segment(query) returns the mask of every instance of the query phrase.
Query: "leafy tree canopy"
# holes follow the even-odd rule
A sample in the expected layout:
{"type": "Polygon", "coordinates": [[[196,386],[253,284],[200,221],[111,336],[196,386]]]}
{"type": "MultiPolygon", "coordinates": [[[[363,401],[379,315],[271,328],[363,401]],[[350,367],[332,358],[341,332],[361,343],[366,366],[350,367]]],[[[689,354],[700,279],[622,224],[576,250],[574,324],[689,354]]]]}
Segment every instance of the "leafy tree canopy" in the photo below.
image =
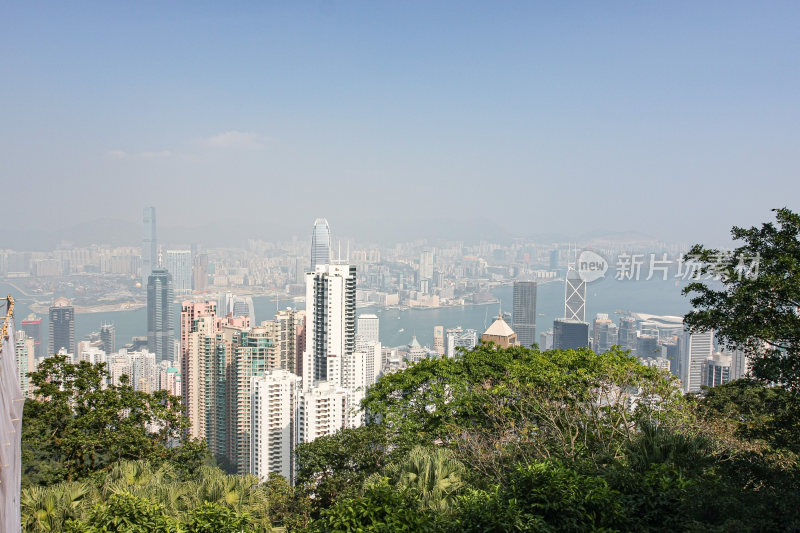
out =
{"type": "Polygon", "coordinates": [[[698,245],[693,246],[686,256],[699,262],[701,274],[720,278],[721,288],[711,283],[699,281],[690,284],[684,290],[684,294],[693,294],[691,302],[695,310],[686,315],[685,322],[694,331],[715,330],[718,339],[730,347],[744,350],[751,359],[753,376],[759,380],[783,384],[793,391],[800,389],[800,263],[800,216],[786,208],[776,210],[776,223],[769,222],[749,229],[734,227],[731,232],[733,239],[744,243],[731,253],[698,245]]]}
{"type": "Polygon", "coordinates": [[[171,396],[165,391],[157,391],[151,394],[133,390],[124,375],[120,386],[107,385],[108,373],[104,364],[68,363],[65,356],[54,356],[43,361],[36,372],[29,374],[36,398],[25,403],[22,441],[23,445],[24,484],[48,484],[85,478],[121,460],[146,459],[156,464],[169,462],[188,473],[196,470],[209,456],[205,444],[183,439],[189,421],[181,414],[179,398],[171,396]]]}

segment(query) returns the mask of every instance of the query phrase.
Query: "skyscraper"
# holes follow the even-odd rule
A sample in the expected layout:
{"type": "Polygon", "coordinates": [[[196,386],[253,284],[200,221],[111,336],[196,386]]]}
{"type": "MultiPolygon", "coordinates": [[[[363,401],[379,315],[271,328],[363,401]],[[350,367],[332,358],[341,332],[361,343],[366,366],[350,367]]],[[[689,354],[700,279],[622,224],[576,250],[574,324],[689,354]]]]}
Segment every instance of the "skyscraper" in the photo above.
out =
{"type": "MultiPolygon", "coordinates": [[[[184,301],[181,308],[180,323],[181,352],[180,363],[181,367],[182,403],[184,413],[191,423],[190,434],[193,438],[206,438],[206,418],[207,412],[206,375],[207,367],[211,367],[210,360],[215,351],[215,332],[216,305],[212,302],[198,302],[184,301]]],[[[214,443],[209,442],[209,446],[215,453],[214,443]]]]}
{"type": "Polygon", "coordinates": [[[306,349],[311,358],[310,362],[313,366],[313,374],[303,370],[305,380],[304,388],[312,386],[312,381],[333,381],[340,382],[341,376],[330,375],[328,368],[328,357],[338,357],[340,361],[353,353],[355,347],[356,305],[356,265],[344,265],[318,264],[314,272],[306,273],[306,305],[307,309],[306,338],[306,349]]]}
{"type": "Polygon", "coordinates": [[[269,369],[281,369],[296,373],[297,347],[298,342],[297,327],[304,322],[305,311],[300,311],[290,308],[276,312],[274,320],[267,321],[263,321],[260,326],[266,328],[270,337],[274,339],[275,347],[275,357],[270,362],[269,369]]]}
{"type": "Polygon", "coordinates": [[[585,322],[574,319],[555,319],[553,329],[553,348],[562,350],[569,349],[576,349],[588,347],[589,343],[589,324],[585,322]]]}
{"type": "Polygon", "coordinates": [[[158,253],[156,231],[156,211],[154,206],[143,208],[143,224],[142,257],[141,276],[143,281],[146,281],[154,269],[158,267],[158,253]]]}
{"type": "Polygon", "coordinates": [[[51,356],[57,353],[60,349],[64,348],[68,352],[73,353],[76,351],[75,338],[75,315],[74,308],[68,298],[60,297],[55,300],[53,304],[49,309],[49,337],[48,352],[47,356],[51,356]]]}
{"type": "Polygon", "coordinates": [[[102,324],[100,330],[100,338],[103,346],[102,350],[106,352],[105,353],[110,355],[116,351],[115,325],[111,324],[102,324]]]}
{"type": "Polygon", "coordinates": [[[251,471],[251,433],[252,429],[251,406],[252,378],[264,375],[266,371],[275,369],[277,346],[267,329],[259,326],[246,330],[232,330],[232,350],[228,356],[230,371],[230,379],[227,383],[227,395],[229,404],[227,418],[228,458],[238,474],[245,474],[251,471]]]}
{"type": "Polygon", "coordinates": [[[310,272],[315,272],[317,266],[331,263],[331,234],[329,225],[326,219],[322,218],[315,219],[312,236],[310,272]]]}
{"type": "Polygon", "coordinates": [[[165,263],[166,268],[172,276],[173,288],[175,294],[180,295],[186,295],[192,293],[192,259],[190,250],[167,250],[166,254],[165,263]]]}
{"type": "Polygon", "coordinates": [[[28,396],[30,392],[30,383],[28,373],[36,371],[35,352],[35,341],[26,335],[25,331],[19,329],[16,333],[16,362],[18,374],[19,385],[23,395],[28,396]]]}
{"type": "Polygon", "coordinates": [[[536,343],[536,301],[537,289],[536,282],[532,281],[515,281],[513,285],[513,309],[512,330],[517,333],[519,344],[522,346],[529,347],[536,343]]]}
{"type": "Polygon", "coordinates": [[[147,291],[147,312],[148,350],[156,355],[156,363],[174,360],[174,340],[175,332],[173,304],[174,296],[171,274],[165,269],[157,268],[148,276],[147,291]]]}
{"type": "Polygon", "coordinates": [[[684,392],[700,393],[702,382],[702,367],[706,360],[713,355],[714,332],[710,331],[691,333],[687,330],[683,336],[683,341],[681,347],[679,371],[679,377],[682,383],[684,392]]]}
{"type": "Polygon", "coordinates": [[[581,278],[575,269],[574,265],[570,265],[566,275],[565,284],[565,318],[582,322],[585,322],[586,288],[586,282],[581,278]]]}

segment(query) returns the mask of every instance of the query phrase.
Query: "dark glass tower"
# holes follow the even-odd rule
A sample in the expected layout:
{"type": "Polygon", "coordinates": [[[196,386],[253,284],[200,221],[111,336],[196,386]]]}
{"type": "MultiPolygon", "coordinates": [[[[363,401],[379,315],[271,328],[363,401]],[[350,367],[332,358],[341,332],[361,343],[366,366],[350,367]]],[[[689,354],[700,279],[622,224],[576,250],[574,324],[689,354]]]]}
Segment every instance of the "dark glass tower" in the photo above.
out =
{"type": "Polygon", "coordinates": [[[51,356],[57,353],[61,348],[65,348],[67,352],[74,353],[76,349],[75,340],[75,312],[70,300],[62,297],[56,299],[49,310],[49,335],[48,352],[47,356],[51,356]]]}
{"type": "Polygon", "coordinates": [[[156,363],[164,360],[173,361],[175,356],[174,351],[175,324],[173,304],[174,297],[171,274],[165,269],[154,269],[148,278],[147,291],[147,315],[148,337],[148,350],[156,354],[156,363]]]}
{"type": "Polygon", "coordinates": [[[554,349],[577,349],[589,346],[589,324],[585,322],[573,319],[555,319],[553,329],[553,344],[554,349]]]}
{"type": "Polygon", "coordinates": [[[517,334],[519,345],[529,347],[536,343],[536,304],[537,286],[535,281],[515,281],[513,287],[513,310],[512,329],[517,334]]]}
{"type": "Polygon", "coordinates": [[[101,324],[100,335],[101,341],[103,345],[103,350],[109,355],[116,351],[115,328],[114,324],[101,324]]]}

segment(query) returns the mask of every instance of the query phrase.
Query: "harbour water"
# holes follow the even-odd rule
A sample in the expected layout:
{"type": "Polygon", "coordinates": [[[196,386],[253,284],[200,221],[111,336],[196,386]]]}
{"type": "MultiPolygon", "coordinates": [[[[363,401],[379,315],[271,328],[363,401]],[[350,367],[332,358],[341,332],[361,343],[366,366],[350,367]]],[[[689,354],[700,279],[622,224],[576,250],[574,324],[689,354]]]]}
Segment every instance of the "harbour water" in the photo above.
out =
{"type": "MultiPolygon", "coordinates": [[[[396,346],[408,344],[414,335],[422,345],[433,346],[433,327],[440,324],[446,328],[460,327],[475,329],[481,334],[500,312],[512,312],[513,291],[511,286],[503,286],[492,291],[499,303],[438,308],[386,309],[379,307],[359,308],[358,313],[373,313],[380,317],[380,339],[384,346],[396,346]]],[[[689,298],[680,294],[685,281],[653,279],[649,281],[641,280],[618,281],[613,279],[602,279],[587,285],[586,321],[591,321],[597,313],[607,313],[615,322],[619,317],[614,313],[630,311],[662,315],[683,315],[691,309],[689,298]]],[[[146,307],[135,310],[76,314],[75,334],[77,340],[83,339],[88,333],[99,330],[101,324],[114,323],[116,330],[117,346],[130,342],[132,336],[146,336],[146,307]]],[[[564,287],[563,280],[539,284],[537,294],[537,334],[551,328],[554,319],[564,315],[564,287]]],[[[30,313],[31,300],[21,295],[10,285],[0,282],[0,295],[10,294],[16,298],[16,318],[17,324],[30,313]]],[[[255,297],[254,304],[257,322],[273,318],[277,308],[274,297],[255,297]]],[[[43,316],[42,328],[43,343],[47,343],[48,330],[47,317],[43,316]]],[[[278,305],[283,309],[289,302],[279,301],[278,305]]],[[[179,314],[179,306],[176,306],[176,328],[179,314]]],[[[301,301],[296,307],[305,308],[301,301]]]]}

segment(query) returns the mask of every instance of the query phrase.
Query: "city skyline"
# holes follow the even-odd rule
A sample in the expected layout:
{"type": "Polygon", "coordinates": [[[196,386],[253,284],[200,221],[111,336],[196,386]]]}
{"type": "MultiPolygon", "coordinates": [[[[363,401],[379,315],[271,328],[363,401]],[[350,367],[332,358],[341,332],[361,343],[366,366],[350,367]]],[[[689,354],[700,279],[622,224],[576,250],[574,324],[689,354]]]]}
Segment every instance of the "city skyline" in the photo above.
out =
{"type": "Polygon", "coordinates": [[[800,401],[800,205],[800,42],[798,2],[523,2],[330,0],[326,2],[77,2],[0,2],[0,186],[5,193],[0,269],[0,418],[0,530],[329,531],[485,531],[489,530],[762,531],[800,530],[800,401]]]}

